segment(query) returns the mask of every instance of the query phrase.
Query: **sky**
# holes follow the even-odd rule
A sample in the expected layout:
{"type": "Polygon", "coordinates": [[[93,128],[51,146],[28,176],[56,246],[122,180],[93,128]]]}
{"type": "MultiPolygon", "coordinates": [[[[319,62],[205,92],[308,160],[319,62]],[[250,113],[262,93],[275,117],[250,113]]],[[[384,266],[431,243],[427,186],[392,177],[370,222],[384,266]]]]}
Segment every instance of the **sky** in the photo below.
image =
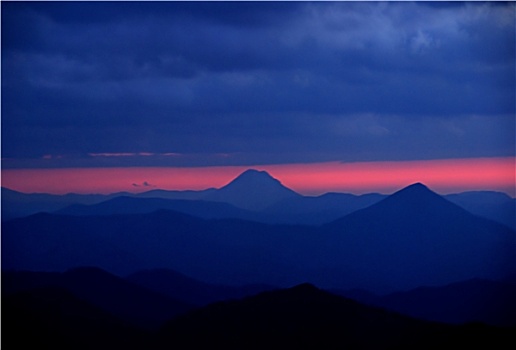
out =
{"type": "Polygon", "coordinates": [[[220,186],[246,168],[264,169],[305,193],[386,191],[415,182],[426,182],[446,192],[468,189],[496,189],[514,195],[516,116],[515,3],[448,2],[444,3],[404,2],[152,2],[2,2],[1,7],[1,120],[2,186],[39,192],[138,191],[153,188],[181,189],[220,186]]]}

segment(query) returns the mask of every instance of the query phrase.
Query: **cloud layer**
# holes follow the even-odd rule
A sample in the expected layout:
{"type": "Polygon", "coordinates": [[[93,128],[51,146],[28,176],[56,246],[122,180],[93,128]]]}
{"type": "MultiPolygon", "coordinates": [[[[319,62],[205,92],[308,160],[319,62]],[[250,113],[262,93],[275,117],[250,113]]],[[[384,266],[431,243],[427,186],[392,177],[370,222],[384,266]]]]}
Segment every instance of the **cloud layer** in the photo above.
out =
{"type": "Polygon", "coordinates": [[[513,156],[515,151],[515,7],[513,3],[301,3],[248,2],[240,3],[155,2],[107,3],[32,3],[2,2],[2,166],[7,167],[36,167],[170,165],[235,165],[301,162],[455,158],[461,157],[513,156]]]}

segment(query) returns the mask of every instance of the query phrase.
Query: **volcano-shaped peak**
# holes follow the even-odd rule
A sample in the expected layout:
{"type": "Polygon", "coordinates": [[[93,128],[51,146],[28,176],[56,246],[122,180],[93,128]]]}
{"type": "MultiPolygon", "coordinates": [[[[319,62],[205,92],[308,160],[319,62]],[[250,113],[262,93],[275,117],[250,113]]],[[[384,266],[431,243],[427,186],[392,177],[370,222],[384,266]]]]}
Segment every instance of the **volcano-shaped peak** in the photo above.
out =
{"type": "Polygon", "coordinates": [[[284,186],[280,182],[265,171],[261,171],[253,169],[250,169],[243,172],[228,184],[217,190],[217,192],[205,198],[209,200],[226,202],[245,209],[252,210],[261,210],[283,199],[295,197],[300,195],[284,186]]]}
{"type": "Polygon", "coordinates": [[[261,183],[277,184],[281,185],[280,181],[271,176],[268,172],[264,171],[254,170],[256,169],[248,169],[242,173],[233,180],[227,186],[238,183],[249,183],[255,185],[261,183]]]}
{"type": "Polygon", "coordinates": [[[281,184],[282,183],[265,171],[261,171],[253,169],[248,169],[242,173],[233,180],[230,183],[219,189],[219,191],[250,191],[254,193],[262,191],[270,194],[287,193],[291,195],[296,193],[288,188],[281,184]]]}
{"type": "Polygon", "coordinates": [[[298,285],[297,285],[290,288],[288,290],[293,293],[304,294],[310,294],[319,293],[322,291],[314,285],[310,283],[303,283],[298,285]]]}
{"type": "Polygon", "coordinates": [[[414,183],[404,188],[405,189],[417,189],[421,190],[424,189],[429,190],[429,188],[425,185],[423,183],[417,182],[418,183],[414,183]]]}
{"type": "Polygon", "coordinates": [[[402,193],[406,195],[407,194],[416,195],[427,194],[429,193],[436,194],[425,185],[422,183],[419,182],[412,184],[403,188],[395,193],[402,194],[402,193]]]}

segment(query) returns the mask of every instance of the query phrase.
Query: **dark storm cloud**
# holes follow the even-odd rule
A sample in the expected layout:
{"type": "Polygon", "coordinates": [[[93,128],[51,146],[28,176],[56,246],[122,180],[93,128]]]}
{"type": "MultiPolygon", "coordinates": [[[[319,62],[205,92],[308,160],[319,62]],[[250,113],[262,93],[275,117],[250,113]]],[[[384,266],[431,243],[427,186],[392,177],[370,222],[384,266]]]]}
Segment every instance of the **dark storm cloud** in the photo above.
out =
{"type": "Polygon", "coordinates": [[[42,163],[44,154],[64,155],[52,165],[148,165],[231,164],[304,161],[407,159],[514,155],[515,63],[514,4],[462,3],[456,5],[417,3],[288,3],[253,2],[237,3],[156,2],[104,3],[27,3],[3,2],[2,7],[2,154],[3,159],[35,158],[33,165],[42,163]],[[190,154],[190,157],[126,157],[122,160],[90,158],[89,153],[141,152],[190,154]]]}

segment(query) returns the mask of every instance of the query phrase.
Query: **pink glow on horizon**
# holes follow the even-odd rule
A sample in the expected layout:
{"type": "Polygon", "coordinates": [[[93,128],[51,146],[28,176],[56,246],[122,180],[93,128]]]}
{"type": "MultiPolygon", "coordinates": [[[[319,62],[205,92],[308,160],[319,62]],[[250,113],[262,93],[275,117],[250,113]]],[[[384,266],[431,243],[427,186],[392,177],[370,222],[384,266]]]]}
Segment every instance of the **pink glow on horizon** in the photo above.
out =
{"type": "Polygon", "coordinates": [[[415,182],[423,183],[433,190],[442,194],[476,190],[492,190],[504,192],[515,197],[515,157],[485,158],[441,160],[343,163],[339,162],[251,166],[199,167],[186,168],[156,167],[106,168],[25,169],[2,169],[2,186],[15,190],[28,193],[36,192],[62,194],[71,192],[80,193],[110,193],[122,191],[141,192],[157,188],[172,190],[198,190],[214,187],[221,187],[228,183],[245,170],[251,168],[267,171],[286,186],[302,194],[315,195],[329,192],[364,193],[374,192],[391,193],[415,182]],[[142,186],[145,182],[151,186],[142,186]]]}
{"type": "Polygon", "coordinates": [[[302,165],[292,165],[287,168],[279,166],[277,170],[270,167],[271,174],[283,180],[283,184],[302,193],[319,194],[332,191],[337,192],[362,193],[372,192],[391,193],[411,184],[417,182],[423,183],[435,191],[442,194],[466,191],[481,190],[497,190],[515,197],[515,158],[479,158],[475,159],[466,159],[415,161],[342,163],[325,163],[316,168],[306,168],[302,165]]]}

